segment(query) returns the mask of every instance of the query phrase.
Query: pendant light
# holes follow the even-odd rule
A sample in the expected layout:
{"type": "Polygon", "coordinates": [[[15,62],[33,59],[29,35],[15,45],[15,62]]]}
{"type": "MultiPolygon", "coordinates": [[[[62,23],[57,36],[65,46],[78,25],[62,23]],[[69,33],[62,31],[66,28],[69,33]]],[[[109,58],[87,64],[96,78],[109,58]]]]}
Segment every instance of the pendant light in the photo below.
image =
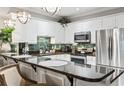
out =
{"type": "Polygon", "coordinates": [[[31,20],[31,16],[30,13],[22,11],[18,11],[17,14],[17,19],[18,19],[20,23],[25,24],[29,21],[31,20]]]}
{"type": "Polygon", "coordinates": [[[13,20],[8,18],[3,21],[5,22],[3,22],[5,27],[15,27],[15,23],[17,23],[13,20]]]}
{"type": "Polygon", "coordinates": [[[50,15],[54,15],[58,13],[61,9],[61,7],[45,7],[41,8],[41,9],[50,15]]]}

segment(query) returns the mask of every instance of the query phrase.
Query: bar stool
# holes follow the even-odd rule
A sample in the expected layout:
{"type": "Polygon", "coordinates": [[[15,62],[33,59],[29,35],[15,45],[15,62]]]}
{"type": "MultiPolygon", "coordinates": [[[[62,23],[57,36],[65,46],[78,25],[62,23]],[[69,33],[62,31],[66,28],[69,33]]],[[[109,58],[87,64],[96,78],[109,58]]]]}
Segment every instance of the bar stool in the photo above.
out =
{"type": "MultiPolygon", "coordinates": [[[[0,85],[3,86],[21,86],[34,85],[32,86],[37,85],[37,82],[24,77],[23,75],[22,77],[22,75],[19,68],[19,64],[11,64],[0,68],[0,85]]],[[[44,85],[43,86],[47,84],[40,84],[40,86],[44,85]]]]}

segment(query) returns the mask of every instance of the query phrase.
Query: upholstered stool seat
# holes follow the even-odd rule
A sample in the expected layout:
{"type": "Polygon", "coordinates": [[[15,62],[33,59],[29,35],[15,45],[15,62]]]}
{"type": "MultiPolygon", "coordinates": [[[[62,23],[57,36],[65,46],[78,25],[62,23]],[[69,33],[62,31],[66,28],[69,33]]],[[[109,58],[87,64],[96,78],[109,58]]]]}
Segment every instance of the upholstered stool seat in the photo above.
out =
{"type": "MultiPolygon", "coordinates": [[[[33,85],[37,85],[37,82],[26,78],[22,76],[22,75],[19,68],[19,64],[9,64],[11,65],[7,65],[0,68],[0,85],[3,86],[22,86],[33,85]]],[[[40,84],[41,86],[44,85],[43,86],[47,84],[40,84]]]]}

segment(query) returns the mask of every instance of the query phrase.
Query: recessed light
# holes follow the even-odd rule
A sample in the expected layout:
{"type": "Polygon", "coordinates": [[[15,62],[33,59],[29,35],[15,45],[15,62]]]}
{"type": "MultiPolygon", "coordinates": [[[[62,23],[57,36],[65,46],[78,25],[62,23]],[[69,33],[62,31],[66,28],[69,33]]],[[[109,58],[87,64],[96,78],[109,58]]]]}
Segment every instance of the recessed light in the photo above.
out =
{"type": "Polygon", "coordinates": [[[79,11],[81,9],[77,8],[76,7],[76,11],[79,11]]]}

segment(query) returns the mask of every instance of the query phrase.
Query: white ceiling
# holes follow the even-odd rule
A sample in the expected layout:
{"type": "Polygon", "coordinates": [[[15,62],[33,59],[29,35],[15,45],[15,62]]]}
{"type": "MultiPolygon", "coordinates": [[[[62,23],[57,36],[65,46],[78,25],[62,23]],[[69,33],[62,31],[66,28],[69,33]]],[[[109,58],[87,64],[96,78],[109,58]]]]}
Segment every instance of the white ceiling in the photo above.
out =
{"type": "Polygon", "coordinates": [[[58,15],[61,16],[73,16],[85,13],[91,11],[98,9],[99,8],[93,7],[63,7],[61,11],[60,11],[58,15]]]}
{"type": "MultiPolygon", "coordinates": [[[[98,12],[112,9],[115,7],[62,7],[60,11],[54,16],[53,17],[65,16],[72,17],[82,15],[88,14],[94,12],[98,12]]],[[[19,9],[23,9],[26,10],[40,14],[49,16],[49,15],[45,13],[47,12],[45,12],[39,7],[29,7],[31,8],[27,7],[23,8],[25,7],[21,8],[23,7],[19,8],[19,9]]]]}
{"type": "Polygon", "coordinates": [[[100,11],[103,11],[104,8],[104,10],[109,9],[113,9],[110,7],[106,8],[100,7],[63,7],[62,10],[57,14],[60,16],[67,16],[71,17],[75,16],[84,15],[88,13],[100,11]]]}
{"type": "Polygon", "coordinates": [[[115,9],[118,7],[62,7],[60,11],[54,16],[49,15],[44,11],[40,8],[42,7],[14,7],[8,8],[10,7],[6,8],[8,7],[1,7],[0,10],[0,17],[3,17],[7,15],[8,13],[13,12],[20,10],[24,10],[30,12],[33,16],[34,14],[36,18],[37,15],[37,17],[41,17],[41,18],[45,16],[47,20],[48,17],[48,19],[51,18],[57,19],[61,17],[62,16],[67,16],[71,18],[73,18],[83,16],[90,15],[92,14],[101,12],[113,9],[115,9]]]}
{"type": "Polygon", "coordinates": [[[0,17],[3,17],[7,15],[9,10],[9,8],[5,7],[1,7],[0,10],[0,17]]]}

